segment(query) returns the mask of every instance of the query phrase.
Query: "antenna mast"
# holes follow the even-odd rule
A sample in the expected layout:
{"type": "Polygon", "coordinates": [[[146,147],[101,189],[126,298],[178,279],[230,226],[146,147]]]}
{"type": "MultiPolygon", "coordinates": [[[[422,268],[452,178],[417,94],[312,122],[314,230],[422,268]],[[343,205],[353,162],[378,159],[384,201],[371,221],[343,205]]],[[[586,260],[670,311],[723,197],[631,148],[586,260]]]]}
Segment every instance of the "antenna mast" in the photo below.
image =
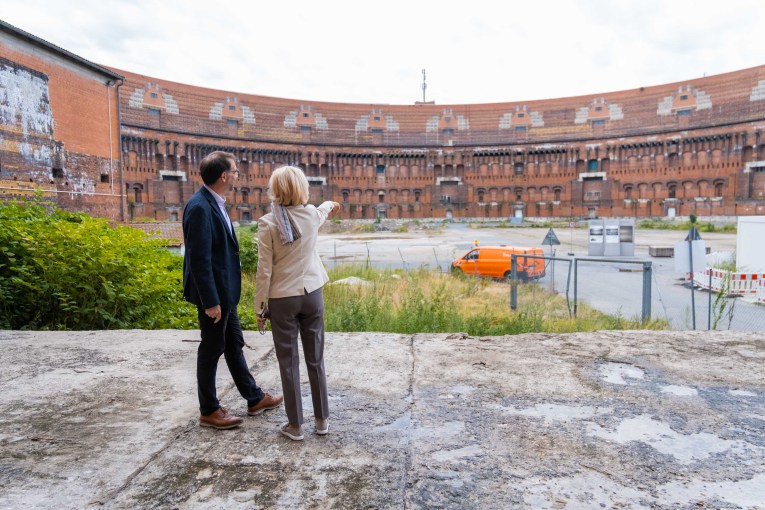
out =
{"type": "Polygon", "coordinates": [[[422,85],[423,103],[426,103],[426,90],[427,86],[426,81],[426,70],[422,69],[423,82],[422,85]]]}

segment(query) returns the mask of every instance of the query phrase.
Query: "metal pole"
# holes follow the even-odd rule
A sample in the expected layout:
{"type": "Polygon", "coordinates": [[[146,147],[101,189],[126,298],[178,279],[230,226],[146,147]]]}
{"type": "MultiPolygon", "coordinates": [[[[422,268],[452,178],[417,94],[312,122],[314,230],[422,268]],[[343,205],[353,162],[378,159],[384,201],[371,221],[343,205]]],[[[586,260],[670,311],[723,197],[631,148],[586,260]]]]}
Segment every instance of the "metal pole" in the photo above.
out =
{"type": "Polygon", "coordinates": [[[696,331],[695,295],[694,282],[693,249],[693,245],[692,236],[689,235],[689,251],[690,273],[691,299],[692,311],[692,329],[696,331]]]}
{"type": "Polygon", "coordinates": [[[517,255],[513,254],[511,257],[511,288],[510,305],[511,309],[516,310],[517,308],[517,255]]]}
{"type": "Polygon", "coordinates": [[[709,271],[709,275],[708,298],[708,330],[711,330],[711,317],[712,295],[712,269],[708,267],[709,271]]]}
{"type": "Polygon", "coordinates": [[[644,324],[650,319],[651,313],[651,284],[652,262],[648,261],[643,263],[643,292],[642,315],[642,323],[644,324]]]}
{"type": "Polygon", "coordinates": [[[566,300],[569,314],[569,318],[573,317],[572,316],[572,314],[571,303],[569,297],[569,290],[571,277],[572,267],[572,262],[570,259],[568,265],[568,270],[566,288],[566,300]]]}
{"type": "Polygon", "coordinates": [[[576,318],[577,312],[578,300],[577,302],[578,297],[577,293],[578,275],[578,260],[574,257],[574,318],[576,318]]]}

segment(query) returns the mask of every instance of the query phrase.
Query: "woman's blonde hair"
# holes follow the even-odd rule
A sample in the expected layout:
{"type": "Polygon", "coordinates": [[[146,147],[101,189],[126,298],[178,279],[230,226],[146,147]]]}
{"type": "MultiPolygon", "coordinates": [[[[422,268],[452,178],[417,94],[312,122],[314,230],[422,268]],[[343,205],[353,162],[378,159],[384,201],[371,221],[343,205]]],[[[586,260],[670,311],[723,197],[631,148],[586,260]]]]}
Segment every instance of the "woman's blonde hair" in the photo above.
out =
{"type": "Polygon", "coordinates": [[[269,180],[269,188],[268,195],[271,201],[283,206],[302,205],[307,203],[309,199],[309,184],[303,171],[299,168],[292,166],[283,166],[276,169],[272,174],[269,180]]]}

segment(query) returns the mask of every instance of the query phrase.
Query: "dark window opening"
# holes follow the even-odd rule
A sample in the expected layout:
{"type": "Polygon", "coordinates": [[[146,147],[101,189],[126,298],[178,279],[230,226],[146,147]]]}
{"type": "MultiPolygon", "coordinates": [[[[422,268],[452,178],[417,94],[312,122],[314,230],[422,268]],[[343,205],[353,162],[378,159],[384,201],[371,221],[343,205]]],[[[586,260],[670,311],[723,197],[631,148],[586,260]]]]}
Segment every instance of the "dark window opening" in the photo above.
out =
{"type": "Polygon", "coordinates": [[[229,105],[229,109],[230,111],[234,111],[236,110],[236,106],[234,105],[229,105]]]}
{"type": "Polygon", "coordinates": [[[383,194],[379,194],[378,197],[378,201],[381,203],[383,203],[385,198],[385,195],[383,194]]]}
{"type": "Polygon", "coordinates": [[[100,177],[100,182],[103,183],[108,183],[110,182],[110,178],[108,174],[101,174],[100,177]]]}
{"type": "Polygon", "coordinates": [[[238,126],[238,120],[234,119],[228,119],[227,122],[228,125],[231,126],[238,126]]]}
{"type": "Polygon", "coordinates": [[[515,126],[515,131],[518,132],[526,132],[527,130],[527,126],[515,126]]]}
{"type": "Polygon", "coordinates": [[[598,106],[594,109],[597,111],[602,111],[603,109],[603,107],[602,106],[598,106]]]}
{"type": "Polygon", "coordinates": [[[383,165],[377,165],[376,168],[376,174],[379,175],[384,175],[385,173],[385,166],[383,165]]]}
{"type": "Polygon", "coordinates": [[[688,95],[681,95],[680,98],[680,100],[684,100],[683,101],[688,99],[688,95]]]}
{"type": "Polygon", "coordinates": [[[605,125],[605,119],[596,119],[591,122],[593,126],[601,125],[605,125]]]}
{"type": "Polygon", "coordinates": [[[308,118],[309,117],[309,113],[303,113],[303,116],[304,118],[308,118]]]}
{"type": "Polygon", "coordinates": [[[171,212],[169,216],[170,221],[178,221],[178,212],[171,212]]]}
{"type": "Polygon", "coordinates": [[[678,116],[688,116],[691,114],[691,110],[689,109],[686,109],[682,110],[678,110],[677,113],[678,116]]]}
{"type": "Polygon", "coordinates": [[[443,134],[446,135],[451,135],[454,133],[454,129],[452,128],[444,128],[443,130],[443,134]]]}
{"type": "Polygon", "coordinates": [[[456,186],[459,184],[458,181],[450,180],[446,180],[448,181],[443,181],[439,184],[442,186],[456,186]]]}
{"type": "Polygon", "coordinates": [[[478,202],[484,202],[484,191],[478,191],[478,202]]]}
{"type": "Polygon", "coordinates": [[[525,114],[524,113],[520,113],[516,116],[518,116],[518,118],[524,118],[525,116],[525,114]]]}
{"type": "Polygon", "coordinates": [[[251,216],[250,211],[242,211],[241,215],[242,221],[248,222],[251,221],[251,216]]]}
{"type": "Polygon", "coordinates": [[[64,174],[63,169],[61,168],[55,168],[55,167],[51,169],[52,177],[55,178],[63,178],[64,174]]]}
{"type": "Polygon", "coordinates": [[[374,128],[370,131],[374,134],[380,134],[384,131],[380,128],[374,128]]]}
{"type": "Polygon", "coordinates": [[[151,92],[150,95],[151,98],[154,99],[158,98],[158,94],[155,92],[151,92]]]}
{"type": "Polygon", "coordinates": [[[554,192],[554,201],[559,202],[560,200],[561,194],[561,190],[559,189],[555,189],[554,192]]]}
{"type": "Polygon", "coordinates": [[[670,185],[668,188],[668,198],[672,198],[672,199],[676,198],[676,186],[674,185],[670,185]]]}
{"type": "Polygon", "coordinates": [[[375,116],[374,119],[376,121],[380,121],[380,117],[379,116],[375,116]]]}
{"type": "Polygon", "coordinates": [[[241,202],[243,203],[247,203],[248,201],[249,195],[248,191],[244,190],[242,190],[241,193],[241,202]]]}
{"type": "Polygon", "coordinates": [[[598,161],[596,160],[589,160],[588,163],[588,171],[597,171],[598,169],[598,161]]]}
{"type": "Polygon", "coordinates": [[[519,175],[523,173],[524,169],[524,164],[522,163],[515,163],[514,166],[514,171],[516,175],[519,175]]]}
{"type": "Polygon", "coordinates": [[[343,192],[342,193],[342,199],[343,203],[348,203],[349,201],[349,192],[345,191],[343,192]]]}
{"type": "Polygon", "coordinates": [[[415,191],[414,193],[415,201],[416,203],[420,201],[420,197],[421,193],[420,191],[415,191]]]}
{"type": "Polygon", "coordinates": [[[624,189],[625,198],[627,199],[631,199],[632,197],[632,187],[628,187],[624,189]]]}
{"type": "Polygon", "coordinates": [[[306,132],[310,132],[311,130],[311,126],[301,126],[300,129],[301,131],[306,132]]]}
{"type": "Polygon", "coordinates": [[[715,191],[715,197],[722,197],[723,185],[723,183],[717,183],[714,185],[715,191]]]}
{"type": "Polygon", "coordinates": [[[154,116],[159,116],[160,114],[160,110],[155,108],[149,108],[148,111],[149,115],[154,116]]]}
{"type": "Polygon", "coordinates": [[[179,181],[180,179],[181,178],[177,175],[162,175],[161,181],[179,181]]]}

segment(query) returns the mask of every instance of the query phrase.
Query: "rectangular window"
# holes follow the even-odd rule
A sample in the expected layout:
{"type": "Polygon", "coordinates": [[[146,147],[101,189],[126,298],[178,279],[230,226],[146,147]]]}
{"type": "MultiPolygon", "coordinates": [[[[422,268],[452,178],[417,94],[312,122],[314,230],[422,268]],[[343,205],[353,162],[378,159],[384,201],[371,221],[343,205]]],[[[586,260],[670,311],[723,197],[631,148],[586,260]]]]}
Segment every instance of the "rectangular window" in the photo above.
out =
{"type": "Polygon", "coordinates": [[[236,126],[238,125],[238,121],[235,119],[228,119],[227,122],[228,125],[231,126],[236,126]]]}
{"type": "Polygon", "coordinates": [[[690,109],[687,109],[683,110],[678,110],[677,113],[678,116],[689,116],[691,112],[691,110],[690,109]]]}
{"type": "Polygon", "coordinates": [[[305,126],[300,126],[300,131],[305,132],[310,132],[311,130],[311,126],[307,126],[303,125],[305,126]]]}
{"type": "Polygon", "coordinates": [[[380,121],[380,117],[379,116],[375,116],[374,119],[376,121],[380,121]]]}
{"type": "Polygon", "coordinates": [[[515,126],[515,131],[518,132],[526,132],[527,130],[527,126],[515,126]]]}
{"type": "Polygon", "coordinates": [[[154,92],[153,91],[150,95],[151,98],[154,99],[158,98],[158,94],[154,92]]]}
{"type": "Polygon", "coordinates": [[[155,108],[149,108],[148,111],[149,115],[152,116],[157,116],[157,118],[160,114],[160,110],[155,108]]]}
{"type": "Polygon", "coordinates": [[[235,111],[236,109],[235,105],[229,105],[229,110],[231,111],[235,111]]]}
{"type": "Polygon", "coordinates": [[[309,117],[309,113],[303,113],[303,116],[304,118],[308,118],[309,117]]]}
{"type": "Polygon", "coordinates": [[[683,101],[688,100],[688,95],[681,95],[679,99],[683,101]]]}
{"type": "Polygon", "coordinates": [[[600,125],[604,125],[605,123],[605,119],[596,119],[591,121],[593,126],[600,125]]]}
{"type": "Polygon", "coordinates": [[[602,109],[602,106],[598,106],[594,109],[599,112],[602,111],[603,107],[602,109]]]}
{"type": "Polygon", "coordinates": [[[377,175],[384,175],[385,173],[385,166],[383,165],[377,165],[376,167],[376,171],[377,175]]]}
{"type": "Polygon", "coordinates": [[[520,118],[524,118],[525,116],[525,114],[523,113],[518,113],[517,117],[520,118]]]}

